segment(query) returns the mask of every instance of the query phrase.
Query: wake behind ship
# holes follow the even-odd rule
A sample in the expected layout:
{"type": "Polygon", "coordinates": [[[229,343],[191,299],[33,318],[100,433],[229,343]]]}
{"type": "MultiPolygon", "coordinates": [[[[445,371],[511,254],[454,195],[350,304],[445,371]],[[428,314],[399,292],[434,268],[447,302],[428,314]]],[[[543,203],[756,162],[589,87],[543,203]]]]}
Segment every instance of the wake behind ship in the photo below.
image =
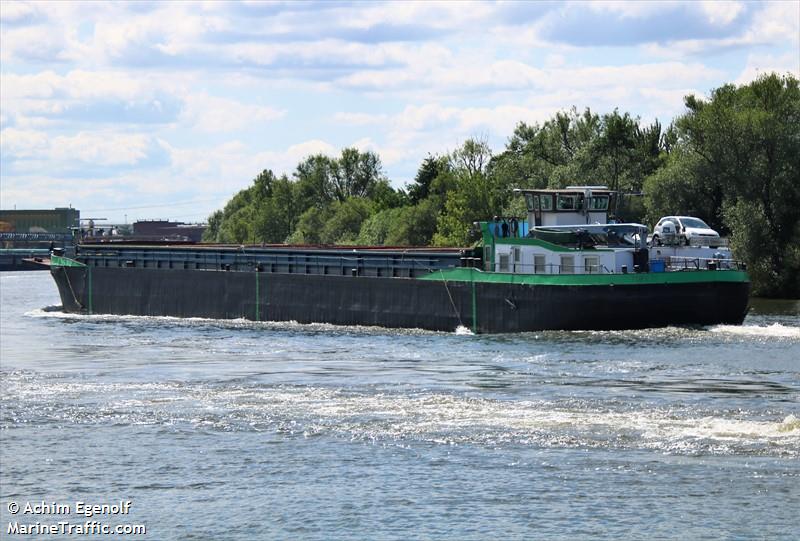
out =
{"type": "Polygon", "coordinates": [[[528,220],[504,219],[478,223],[482,241],[472,248],[414,248],[400,247],[168,245],[82,242],[73,260],[54,254],[49,262],[65,311],[78,313],[216,318],[412,328],[448,331],[464,326],[477,333],[490,333],[585,329],[629,329],[675,325],[741,324],[747,312],[750,282],[742,264],[732,259],[724,247],[669,245],[647,247],[646,225],[606,223],[612,192],[603,187],[578,187],[556,190],[521,190],[528,207],[528,220]]]}

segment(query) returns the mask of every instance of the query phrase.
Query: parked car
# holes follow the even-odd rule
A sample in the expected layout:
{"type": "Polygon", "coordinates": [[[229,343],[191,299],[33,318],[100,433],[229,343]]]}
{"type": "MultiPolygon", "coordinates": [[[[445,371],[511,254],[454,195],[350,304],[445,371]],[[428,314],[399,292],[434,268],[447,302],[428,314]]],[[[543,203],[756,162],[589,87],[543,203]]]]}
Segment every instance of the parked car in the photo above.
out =
{"type": "Polygon", "coordinates": [[[696,217],[680,216],[668,216],[660,219],[654,229],[651,241],[653,245],[660,245],[664,243],[676,242],[686,245],[701,245],[713,247],[719,246],[721,242],[719,233],[712,229],[702,220],[696,217]]]}

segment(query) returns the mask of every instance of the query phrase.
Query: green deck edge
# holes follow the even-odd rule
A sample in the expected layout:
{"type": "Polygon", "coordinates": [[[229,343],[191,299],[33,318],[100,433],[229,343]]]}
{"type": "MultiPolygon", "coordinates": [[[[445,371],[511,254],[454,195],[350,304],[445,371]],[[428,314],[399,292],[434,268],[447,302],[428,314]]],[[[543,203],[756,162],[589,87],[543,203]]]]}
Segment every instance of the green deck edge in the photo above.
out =
{"type": "Polygon", "coordinates": [[[422,280],[460,282],[498,283],[507,284],[567,286],[630,285],[734,282],[750,282],[747,272],[736,270],[692,270],[657,273],[601,274],[521,274],[486,272],[473,268],[456,268],[429,274],[418,279],[422,280]]]}
{"type": "Polygon", "coordinates": [[[50,261],[51,266],[62,267],[86,267],[86,265],[77,261],[73,259],[67,258],[62,256],[52,255],[50,261]]]}

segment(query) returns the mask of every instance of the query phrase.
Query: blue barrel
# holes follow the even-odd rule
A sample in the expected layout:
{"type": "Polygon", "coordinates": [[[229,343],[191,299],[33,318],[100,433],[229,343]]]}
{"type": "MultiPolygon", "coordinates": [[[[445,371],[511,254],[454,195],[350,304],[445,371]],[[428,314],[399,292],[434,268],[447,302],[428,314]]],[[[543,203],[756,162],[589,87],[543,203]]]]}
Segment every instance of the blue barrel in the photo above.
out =
{"type": "Polygon", "coordinates": [[[656,273],[665,272],[665,261],[662,259],[655,259],[650,261],[650,271],[656,273]]]}

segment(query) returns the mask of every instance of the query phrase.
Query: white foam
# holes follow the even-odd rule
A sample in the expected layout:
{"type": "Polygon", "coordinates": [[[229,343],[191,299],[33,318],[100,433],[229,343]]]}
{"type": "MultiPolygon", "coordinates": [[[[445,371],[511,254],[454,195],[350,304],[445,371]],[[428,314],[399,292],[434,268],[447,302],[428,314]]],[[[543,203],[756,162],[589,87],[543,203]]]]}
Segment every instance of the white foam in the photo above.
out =
{"type": "Polygon", "coordinates": [[[789,432],[800,431],[800,419],[793,415],[788,415],[778,426],[778,432],[789,432]]]}
{"type": "MultiPolygon", "coordinates": [[[[31,310],[25,313],[25,317],[40,318],[49,318],[95,322],[129,322],[133,321],[165,323],[176,326],[211,325],[228,328],[255,328],[308,331],[315,332],[352,332],[364,334],[450,334],[446,333],[416,328],[406,328],[398,329],[375,326],[351,325],[340,325],[329,323],[301,323],[294,320],[286,321],[255,321],[243,318],[223,319],[195,317],[158,316],[102,314],[85,314],[64,312],[61,305],[31,310]]],[[[467,329],[464,334],[472,334],[467,329]]]]}
{"type": "Polygon", "coordinates": [[[767,326],[751,325],[743,325],[739,326],[731,325],[718,325],[709,327],[710,332],[749,336],[772,337],[793,338],[800,339],[800,327],[791,326],[776,323],[767,326]]]}
{"type": "Polygon", "coordinates": [[[13,374],[6,379],[6,394],[30,404],[20,404],[20,415],[31,415],[34,411],[46,418],[56,417],[74,423],[104,423],[111,415],[116,422],[160,424],[203,423],[222,430],[285,429],[311,434],[338,434],[351,439],[417,441],[437,443],[488,444],[507,442],[560,447],[618,447],[652,449],[670,453],[761,453],[800,456],[800,420],[793,414],[767,419],[742,413],[698,416],[690,408],[682,411],[655,409],[617,411],[597,404],[544,401],[507,401],[432,392],[411,395],[354,393],[324,388],[294,387],[219,387],[203,384],[159,383],[132,383],[104,384],[89,382],[32,381],[23,374],[13,374]]]}
{"type": "Polygon", "coordinates": [[[460,325],[456,328],[455,333],[457,335],[474,335],[474,334],[468,327],[461,325],[460,325]]]}

